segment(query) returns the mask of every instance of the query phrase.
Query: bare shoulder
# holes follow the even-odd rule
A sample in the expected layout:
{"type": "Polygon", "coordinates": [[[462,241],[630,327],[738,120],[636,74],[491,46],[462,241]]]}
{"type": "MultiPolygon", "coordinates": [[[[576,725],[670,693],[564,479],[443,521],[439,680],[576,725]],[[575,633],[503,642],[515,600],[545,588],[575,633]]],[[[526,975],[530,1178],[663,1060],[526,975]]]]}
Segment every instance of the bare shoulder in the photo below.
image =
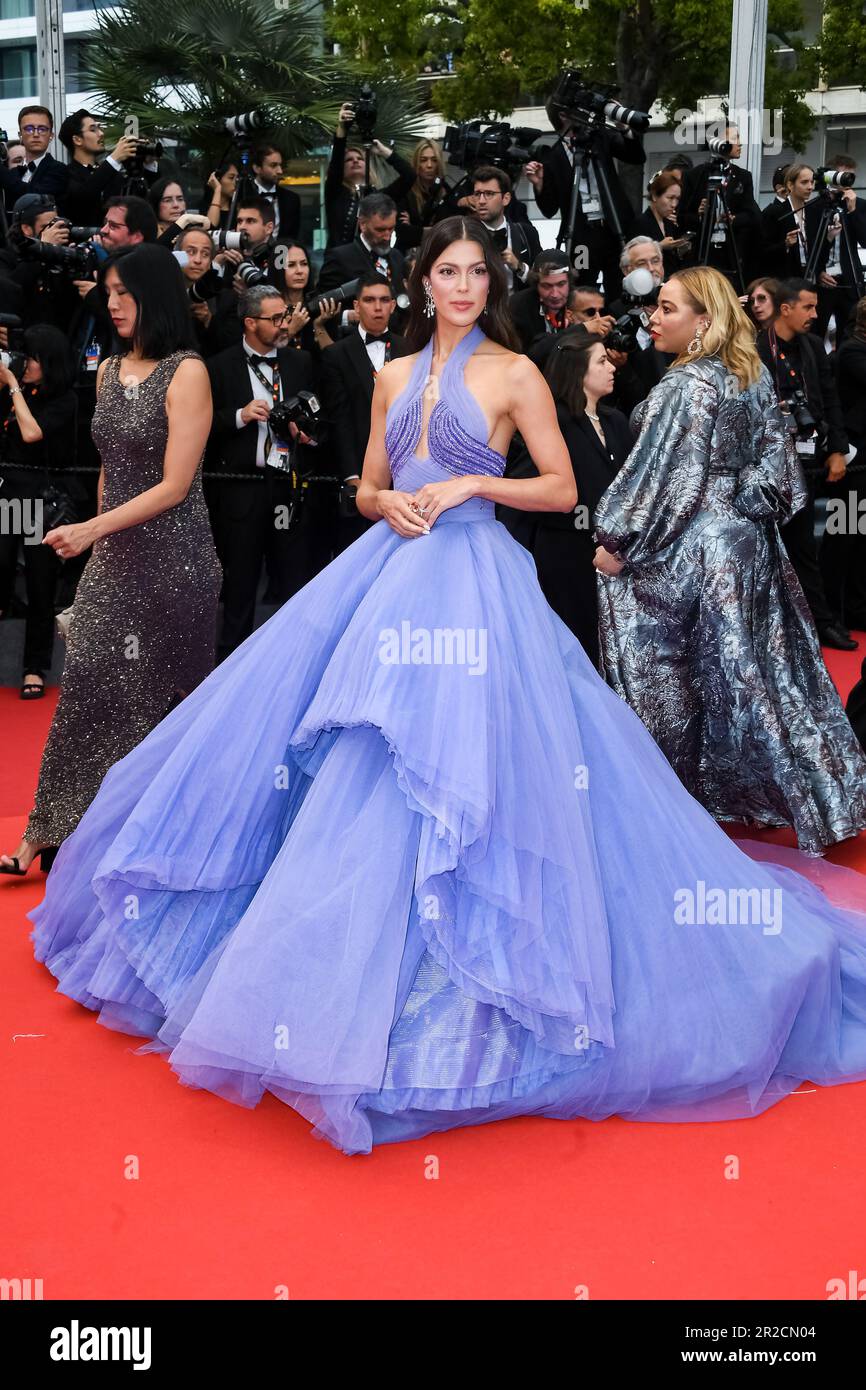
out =
{"type": "Polygon", "coordinates": [[[407,384],[411,375],[414,365],[420,353],[414,353],[398,358],[394,358],[380,369],[376,378],[376,388],[387,407],[397,397],[407,384]]]}
{"type": "Polygon", "coordinates": [[[199,391],[210,391],[210,382],[208,372],[203,360],[199,355],[184,357],[177,365],[171,379],[167,394],[176,396],[191,389],[199,391]]]}
{"type": "Polygon", "coordinates": [[[486,361],[497,374],[505,373],[509,381],[514,381],[519,384],[528,380],[537,378],[540,374],[537,368],[525,354],[514,351],[489,339],[478,352],[478,357],[486,361]]]}

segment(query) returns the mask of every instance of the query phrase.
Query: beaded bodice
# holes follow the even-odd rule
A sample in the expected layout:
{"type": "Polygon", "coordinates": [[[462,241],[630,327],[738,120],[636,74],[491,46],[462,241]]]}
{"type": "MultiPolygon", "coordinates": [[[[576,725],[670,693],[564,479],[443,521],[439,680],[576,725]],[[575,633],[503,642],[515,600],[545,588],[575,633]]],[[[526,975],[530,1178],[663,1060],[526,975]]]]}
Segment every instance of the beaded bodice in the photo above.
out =
{"type": "Polygon", "coordinates": [[[430,376],[433,347],[432,337],[418,357],[407,385],[389,408],[386,419],[385,443],[394,487],[403,488],[406,480],[400,480],[410,462],[427,465],[425,472],[432,474],[439,470],[449,475],[479,474],[501,477],[505,467],[505,457],[487,444],[487,421],[476,399],[464,382],[465,363],[485,337],[477,322],[450,355],[440,376],[430,376]],[[422,428],[425,394],[428,390],[436,392],[436,399],[427,423],[428,456],[420,460],[414,452],[419,442],[422,428]]]}

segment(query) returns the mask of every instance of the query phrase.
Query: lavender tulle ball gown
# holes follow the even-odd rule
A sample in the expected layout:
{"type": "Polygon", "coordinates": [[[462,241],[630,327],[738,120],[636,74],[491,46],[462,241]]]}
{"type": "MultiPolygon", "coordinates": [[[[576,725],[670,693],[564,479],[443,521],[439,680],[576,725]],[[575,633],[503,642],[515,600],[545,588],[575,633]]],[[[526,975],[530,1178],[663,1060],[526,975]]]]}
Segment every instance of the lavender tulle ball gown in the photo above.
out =
{"type": "MultiPolygon", "coordinates": [[[[842,908],[796,871],[747,857],[688,794],[635,714],[603,681],[540,593],[531,558],[479,498],[443,513],[425,538],[404,539],[380,521],[284,606],[111,771],[75,832],[62,846],[33,919],[35,949],[68,995],[97,1012],[104,1025],[151,1039],[142,1050],[164,1052],[181,1081],[253,1107],[268,1090],[314,1122],[314,1132],[350,1154],[438,1130],[516,1116],[697,1120],[756,1115],[808,1079],[825,1085],[866,1077],[866,915],[842,908]]],[[[447,360],[428,430],[428,457],[416,457],[432,345],[421,352],[407,387],[390,411],[386,441],[395,484],[403,490],[468,471],[501,476],[505,459],[488,447],[485,415],[462,381],[465,360],[484,338],[476,325],[447,360]]]]}

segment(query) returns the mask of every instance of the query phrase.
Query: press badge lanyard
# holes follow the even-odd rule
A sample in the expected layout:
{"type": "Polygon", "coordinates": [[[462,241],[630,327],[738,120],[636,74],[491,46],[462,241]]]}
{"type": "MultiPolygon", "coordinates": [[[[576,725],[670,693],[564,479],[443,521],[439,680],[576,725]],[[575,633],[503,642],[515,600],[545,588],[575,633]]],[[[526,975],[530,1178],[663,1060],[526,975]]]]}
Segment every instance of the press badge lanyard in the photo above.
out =
{"type": "MultiPolygon", "coordinates": [[[[268,381],[258,365],[250,359],[248,365],[263,386],[272,393],[272,404],[276,405],[280,399],[280,380],[278,360],[274,355],[273,362],[273,381],[268,381]]],[[[266,423],[266,434],[264,444],[264,460],[267,465],[273,447],[280,456],[280,462],[284,465],[288,458],[288,446],[279,441],[274,445],[269,424],[266,423]]]]}

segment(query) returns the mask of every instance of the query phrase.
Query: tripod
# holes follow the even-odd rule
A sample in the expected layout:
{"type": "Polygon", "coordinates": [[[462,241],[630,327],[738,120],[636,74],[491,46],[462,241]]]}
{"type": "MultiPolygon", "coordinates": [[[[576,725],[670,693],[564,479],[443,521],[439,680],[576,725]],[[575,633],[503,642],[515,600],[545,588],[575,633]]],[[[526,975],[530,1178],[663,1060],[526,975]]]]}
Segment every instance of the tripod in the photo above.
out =
{"type": "MultiPolygon", "coordinates": [[[[820,258],[829,224],[836,211],[840,211],[840,242],[847,252],[850,264],[853,270],[854,283],[852,287],[840,286],[840,288],[854,288],[858,299],[863,297],[865,292],[863,270],[856,250],[851,241],[849,228],[845,217],[841,215],[841,198],[828,190],[820,194],[822,205],[820,221],[808,253],[807,261],[802,277],[811,284],[816,284],[818,279],[818,262],[820,258]]],[[[840,265],[843,258],[840,252],[840,265]]]]}
{"type": "Polygon", "coordinates": [[[696,259],[698,265],[708,266],[712,245],[722,245],[728,238],[732,254],[738,292],[742,296],[746,289],[741,260],[731,220],[726,221],[724,237],[714,242],[714,238],[718,237],[717,229],[720,213],[728,220],[732,216],[728,201],[728,186],[732,172],[732,165],[726,161],[713,159],[707,185],[706,204],[700,230],[696,259]]]}
{"type": "Polygon", "coordinates": [[[254,176],[250,173],[251,163],[251,142],[248,137],[238,136],[236,140],[241,166],[235,189],[232,198],[227,221],[227,230],[235,229],[238,205],[243,206],[246,201],[259,195],[254,176]]]}
{"type": "MultiPolygon", "coordinates": [[[[599,192],[603,220],[617,239],[620,250],[624,247],[626,239],[612,196],[607,175],[598,158],[597,147],[600,143],[605,128],[603,116],[589,124],[581,117],[579,130],[575,121],[566,122],[559,138],[565,148],[567,142],[572,154],[572,182],[566,223],[566,254],[569,266],[573,267],[575,226],[580,198],[580,183],[582,174],[588,178],[589,169],[593,173],[599,192]]],[[[558,247],[563,239],[560,232],[558,247]]]]}

